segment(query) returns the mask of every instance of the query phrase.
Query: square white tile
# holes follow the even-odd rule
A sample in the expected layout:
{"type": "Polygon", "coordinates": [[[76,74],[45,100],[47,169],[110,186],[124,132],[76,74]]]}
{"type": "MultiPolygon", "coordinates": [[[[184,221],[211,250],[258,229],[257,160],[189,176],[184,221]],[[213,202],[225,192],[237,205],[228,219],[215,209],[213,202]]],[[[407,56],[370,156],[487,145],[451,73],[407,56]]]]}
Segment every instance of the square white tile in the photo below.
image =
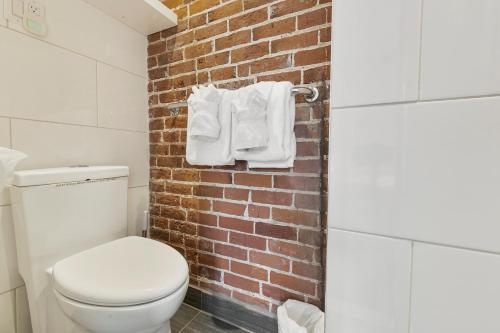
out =
{"type": "Polygon", "coordinates": [[[380,1],[364,0],[338,0],[334,2],[333,18],[332,87],[332,99],[333,107],[339,107],[416,100],[418,95],[418,85],[420,33],[421,0],[384,0],[380,1]]]}
{"type": "Polygon", "coordinates": [[[129,188],[128,193],[128,234],[129,236],[133,235],[140,236],[144,219],[144,211],[149,211],[149,186],[143,187],[129,188]]]}
{"type": "Polygon", "coordinates": [[[438,246],[417,243],[414,247],[413,280],[411,312],[411,333],[442,333],[446,332],[461,333],[479,332],[484,333],[495,333],[500,332],[500,318],[498,314],[498,301],[500,297],[500,256],[491,254],[438,246]]]}
{"type": "Polygon", "coordinates": [[[23,281],[18,272],[16,247],[13,221],[11,213],[11,206],[0,206],[0,294],[23,285],[23,281]]]}
{"type": "Polygon", "coordinates": [[[0,116],[88,125],[97,125],[96,88],[96,62],[87,58],[16,32],[0,27],[0,39],[2,43],[2,51],[0,55],[0,71],[3,77],[0,81],[0,116]]]}
{"type": "Polygon", "coordinates": [[[328,229],[328,243],[326,289],[326,332],[333,333],[399,333],[408,331],[409,317],[411,263],[411,242],[337,230],[328,229]]]}
{"type": "Polygon", "coordinates": [[[98,120],[99,127],[134,130],[148,132],[148,103],[147,82],[144,78],[98,62],[97,70],[98,120]]]}
{"type": "Polygon", "coordinates": [[[11,333],[16,332],[15,311],[15,291],[13,290],[5,293],[0,294],[0,332],[11,333]]]}
{"type": "Polygon", "coordinates": [[[498,204],[500,200],[500,114],[500,98],[473,99],[335,110],[332,115],[333,119],[331,154],[332,160],[330,172],[334,174],[332,188],[330,226],[345,229],[432,242],[490,251],[500,252],[498,213],[498,204]]]}
{"type": "Polygon", "coordinates": [[[20,120],[12,120],[12,144],[14,149],[25,152],[29,157],[18,165],[20,169],[27,169],[79,165],[124,165],[130,168],[129,187],[147,186],[149,182],[149,156],[148,137],[147,133],[69,125],[20,120]]]}
{"type": "Polygon", "coordinates": [[[500,94],[500,0],[440,0],[438,1],[424,1],[423,15],[421,77],[421,99],[440,99],[452,97],[466,97],[482,95],[500,94]]]}

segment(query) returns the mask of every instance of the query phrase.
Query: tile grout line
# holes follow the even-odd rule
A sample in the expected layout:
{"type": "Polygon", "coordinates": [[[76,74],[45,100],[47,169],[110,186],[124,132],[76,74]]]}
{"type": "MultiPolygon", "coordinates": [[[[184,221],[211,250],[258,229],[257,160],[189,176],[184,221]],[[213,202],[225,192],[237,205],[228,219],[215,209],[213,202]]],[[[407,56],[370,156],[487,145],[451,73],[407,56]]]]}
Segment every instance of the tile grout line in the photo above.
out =
{"type": "Polygon", "coordinates": [[[412,306],[413,286],[414,256],[414,249],[415,243],[413,240],[411,243],[410,270],[410,286],[409,291],[408,318],[408,333],[412,332],[411,331],[411,320],[412,306]]]}
{"type": "Polygon", "coordinates": [[[197,314],[190,320],[184,325],[178,333],[182,333],[184,330],[185,329],[188,327],[191,322],[192,322],[200,315],[201,311],[202,310],[198,310],[197,314]]]}

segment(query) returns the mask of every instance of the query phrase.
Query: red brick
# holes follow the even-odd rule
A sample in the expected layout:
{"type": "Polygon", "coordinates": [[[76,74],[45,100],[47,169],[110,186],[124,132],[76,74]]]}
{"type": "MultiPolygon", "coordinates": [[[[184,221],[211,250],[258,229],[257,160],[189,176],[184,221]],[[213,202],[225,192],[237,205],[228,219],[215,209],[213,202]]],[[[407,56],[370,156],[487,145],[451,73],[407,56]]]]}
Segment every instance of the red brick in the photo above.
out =
{"type": "Polygon", "coordinates": [[[170,155],[173,156],[185,156],[186,152],[186,145],[184,144],[172,144],[174,145],[170,145],[170,155]]]}
{"type": "Polygon", "coordinates": [[[293,257],[300,260],[305,260],[312,261],[313,259],[314,252],[312,248],[303,245],[281,241],[279,240],[273,240],[271,238],[268,242],[269,251],[289,257],[293,257]]]}
{"type": "Polygon", "coordinates": [[[206,39],[223,33],[227,31],[227,23],[228,22],[224,21],[219,23],[206,26],[195,31],[195,39],[199,41],[200,40],[206,39]]]}
{"type": "Polygon", "coordinates": [[[209,267],[196,265],[191,265],[191,273],[198,276],[206,278],[210,280],[219,281],[221,281],[222,275],[221,271],[209,267]]]}
{"type": "Polygon", "coordinates": [[[270,274],[270,282],[277,285],[296,291],[299,293],[303,293],[314,296],[316,292],[316,284],[310,281],[279,273],[271,271],[270,274]]]}
{"type": "Polygon", "coordinates": [[[305,191],[319,191],[320,182],[318,177],[313,177],[291,176],[274,176],[274,187],[282,189],[291,189],[305,191]]]}
{"type": "Polygon", "coordinates": [[[320,143],[316,142],[306,141],[308,142],[297,142],[297,155],[301,157],[308,157],[312,156],[314,157],[319,156],[319,144],[320,143]]]}
{"type": "Polygon", "coordinates": [[[210,71],[210,74],[212,81],[226,80],[231,79],[236,77],[236,67],[232,66],[233,67],[229,67],[221,68],[210,71]]]}
{"type": "Polygon", "coordinates": [[[287,291],[277,287],[268,285],[263,283],[262,287],[262,291],[263,295],[272,298],[281,302],[283,302],[289,299],[299,300],[300,301],[305,301],[305,296],[301,295],[287,291]]]}
{"type": "Polygon", "coordinates": [[[331,40],[331,27],[327,27],[320,30],[320,42],[330,42],[331,40]]]}
{"type": "Polygon", "coordinates": [[[225,273],[224,276],[224,283],[239,289],[248,290],[248,291],[257,293],[260,291],[260,287],[258,282],[235,275],[229,273],[225,273]]]}
{"type": "Polygon", "coordinates": [[[158,65],[161,65],[159,66],[165,65],[183,60],[183,55],[181,50],[175,50],[168,52],[158,55],[158,65]]]}
{"type": "Polygon", "coordinates": [[[270,214],[270,209],[269,207],[253,205],[248,205],[248,214],[250,217],[266,219],[269,218],[270,214]]]}
{"type": "Polygon", "coordinates": [[[207,22],[207,14],[199,14],[201,15],[194,16],[189,18],[189,28],[192,29],[206,24],[207,22]]]}
{"type": "Polygon", "coordinates": [[[189,221],[204,225],[211,226],[217,226],[217,216],[200,212],[196,211],[191,211],[188,213],[187,220],[189,221]]]}
{"type": "Polygon", "coordinates": [[[323,66],[310,69],[304,71],[304,83],[322,82],[328,80],[330,76],[330,65],[325,65],[327,66],[323,66]]]}
{"type": "Polygon", "coordinates": [[[227,64],[229,60],[229,52],[220,52],[220,53],[208,55],[197,59],[197,65],[198,69],[203,69],[217,66],[225,64],[227,64]]]}
{"type": "Polygon", "coordinates": [[[268,237],[278,238],[282,239],[295,240],[297,239],[297,232],[296,228],[273,224],[260,222],[255,224],[255,234],[262,235],[268,237]]]}
{"type": "Polygon", "coordinates": [[[206,211],[210,210],[211,206],[210,200],[206,200],[197,198],[182,198],[181,202],[181,206],[185,208],[206,211]]]}
{"type": "Polygon", "coordinates": [[[171,129],[174,128],[179,128],[183,129],[186,128],[187,124],[187,116],[183,116],[179,115],[180,116],[174,116],[165,118],[165,128],[171,129]]]}
{"type": "Polygon", "coordinates": [[[178,206],[180,203],[180,197],[176,195],[166,194],[160,194],[156,195],[156,203],[163,205],[174,206],[178,206]]]}
{"type": "Polygon", "coordinates": [[[260,43],[242,47],[231,51],[231,62],[236,63],[241,61],[255,59],[267,55],[269,52],[269,42],[262,42],[260,43]]]}
{"type": "Polygon", "coordinates": [[[317,0],[286,0],[271,6],[271,18],[282,16],[309,8],[313,7],[317,4],[317,0]]]}
{"type": "Polygon", "coordinates": [[[254,222],[245,220],[220,216],[219,221],[219,227],[239,231],[249,233],[253,233],[254,226],[254,222]]]}
{"type": "Polygon", "coordinates": [[[295,207],[299,208],[303,208],[311,210],[319,210],[320,208],[320,196],[318,195],[301,194],[297,193],[296,195],[295,193],[295,199],[294,203],[295,207]]]}
{"type": "Polygon", "coordinates": [[[216,292],[220,294],[224,294],[229,297],[231,294],[231,290],[227,289],[222,286],[218,284],[209,283],[204,281],[200,281],[200,287],[202,288],[211,290],[216,292]]]}
{"type": "Polygon", "coordinates": [[[242,0],[236,0],[238,1],[231,2],[208,13],[208,19],[209,21],[213,21],[224,18],[230,16],[231,16],[242,11],[243,7],[242,0]]]}
{"type": "Polygon", "coordinates": [[[321,134],[321,128],[319,124],[298,124],[296,125],[295,126],[295,133],[297,138],[309,138],[307,139],[316,138],[320,138],[321,134]]]}
{"type": "Polygon", "coordinates": [[[302,243],[311,245],[316,246],[320,246],[321,242],[322,233],[321,232],[316,230],[311,230],[303,229],[299,231],[298,241],[302,243]]]}
{"type": "Polygon", "coordinates": [[[188,72],[194,71],[195,69],[195,62],[192,60],[184,62],[174,64],[169,66],[169,74],[172,75],[176,75],[188,72]]]}
{"type": "Polygon", "coordinates": [[[248,199],[249,194],[249,190],[232,188],[225,188],[224,191],[224,198],[234,200],[243,201],[247,201],[248,199]]]}
{"type": "Polygon", "coordinates": [[[290,260],[282,257],[262,252],[250,251],[250,262],[265,266],[279,270],[283,271],[288,272],[290,268],[290,260]]]}
{"type": "Polygon", "coordinates": [[[227,172],[204,171],[203,171],[201,171],[201,179],[203,182],[214,183],[231,184],[232,182],[232,174],[227,172]]]}
{"type": "Polygon", "coordinates": [[[295,66],[302,66],[314,64],[319,63],[330,62],[330,46],[326,46],[319,48],[310,50],[300,51],[295,54],[294,58],[295,62],[295,66]]]}
{"type": "Polygon", "coordinates": [[[176,180],[185,181],[198,181],[199,179],[199,172],[196,170],[173,170],[172,173],[172,179],[176,180]]]}
{"type": "Polygon", "coordinates": [[[299,71],[290,71],[288,72],[283,72],[274,74],[258,76],[257,80],[259,81],[257,82],[266,81],[278,81],[276,82],[284,81],[288,81],[294,84],[300,84],[301,82],[301,72],[299,71]]]}
{"type": "Polygon", "coordinates": [[[151,169],[150,171],[150,175],[152,179],[160,179],[167,180],[171,178],[171,170],[165,169],[151,169]]]}
{"type": "Polygon", "coordinates": [[[149,56],[151,56],[159,54],[166,51],[166,42],[164,41],[159,41],[148,45],[147,51],[149,56]]]}
{"type": "Polygon", "coordinates": [[[196,236],[197,230],[197,226],[194,224],[183,221],[174,220],[170,219],[169,222],[169,229],[172,231],[176,231],[184,235],[191,235],[196,236]]]}
{"type": "Polygon", "coordinates": [[[319,217],[318,213],[307,212],[295,209],[288,209],[272,208],[272,214],[273,220],[281,222],[291,223],[291,224],[308,226],[313,227],[318,226],[319,222],[319,217]]]}
{"type": "Polygon", "coordinates": [[[185,220],[186,218],[186,213],[182,210],[177,208],[165,206],[161,206],[161,216],[166,218],[180,220],[185,220]]]}
{"type": "Polygon", "coordinates": [[[198,256],[198,262],[201,264],[205,265],[219,268],[224,269],[229,269],[229,260],[224,258],[221,258],[217,256],[201,253],[198,256]]]}
{"type": "Polygon", "coordinates": [[[220,241],[227,242],[228,238],[228,233],[227,231],[218,229],[201,226],[199,226],[198,231],[200,237],[202,237],[220,241]]]}
{"type": "Polygon", "coordinates": [[[185,58],[186,59],[190,59],[205,55],[212,52],[213,48],[213,43],[211,42],[208,42],[204,43],[196,43],[195,45],[188,47],[186,47],[184,52],[185,58]]]}
{"type": "Polygon", "coordinates": [[[199,0],[192,2],[189,6],[189,15],[193,15],[206,10],[210,8],[214,7],[220,3],[220,0],[199,0]]]}
{"type": "Polygon", "coordinates": [[[296,21],[295,17],[291,17],[286,19],[269,23],[265,25],[257,27],[253,29],[253,41],[257,40],[283,34],[288,33],[295,31],[295,25],[296,21]]]}
{"type": "Polygon", "coordinates": [[[275,53],[276,52],[284,51],[288,50],[299,49],[314,45],[317,45],[318,41],[318,31],[312,31],[305,33],[275,40],[271,41],[271,52],[275,53]]]}
{"type": "Polygon", "coordinates": [[[216,243],[215,246],[215,253],[225,256],[234,258],[242,260],[247,260],[248,254],[248,250],[246,249],[224,244],[216,243]]]}
{"type": "Polygon", "coordinates": [[[261,6],[261,5],[268,4],[274,1],[275,0],[244,0],[244,10],[248,10],[253,8],[261,6]]]}
{"type": "Polygon", "coordinates": [[[280,69],[287,68],[291,66],[291,60],[290,55],[284,55],[271,58],[265,58],[261,60],[256,61],[250,64],[251,73],[254,74],[269,71],[280,69]]]}
{"type": "Polygon", "coordinates": [[[234,175],[234,180],[235,184],[256,187],[272,187],[272,176],[268,175],[250,174],[242,173],[238,173],[234,175]]]}
{"type": "Polygon", "coordinates": [[[239,233],[234,232],[230,232],[230,243],[260,250],[265,250],[266,248],[266,239],[262,237],[239,233]]]}
{"type": "Polygon", "coordinates": [[[162,156],[157,158],[157,165],[161,167],[166,167],[177,168],[182,166],[182,158],[176,157],[164,157],[162,156]]]}
{"type": "Polygon", "coordinates": [[[202,251],[209,252],[213,252],[213,248],[214,248],[213,242],[203,239],[198,239],[197,242],[197,248],[202,251]]]}
{"type": "Polygon", "coordinates": [[[194,40],[194,35],[193,31],[189,31],[187,32],[182,34],[178,34],[173,38],[167,40],[166,43],[166,48],[168,51],[172,51],[177,50],[183,46],[187,45],[193,42],[194,40]]]}
{"type": "Polygon", "coordinates": [[[251,31],[249,30],[244,30],[242,31],[234,32],[227,36],[216,39],[215,44],[215,49],[218,50],[230,48],[238,45],[242,45],[250,42],[251,40],[251,31]]]}
{"type": "Polygon", "coordinates": [[[194,187],[193,191],[195,195],[203,197],[209,197],[222,198],[223,196],[223,188],[211,186],[206,186],[200,185],[195,187],[194,187]]]}
{"type": "Polygon", "coordinates": [[[244,213],[246,209],[246,205],[239,204],[221,201],[214,201],[213,205],[213,209],[214,211],[232,215],[242,216],[244,213]]]}
{"type": "Polygon", "coordinates": [[[298,20],[297,25],[298,25],[298,29],[305,29],[307,28],[324,24],[327,22],[327,11],[331,11],[331,7],[325,7],[327,8],[322,8],[317,10],[305,13],[298,16],[298,20]]]}
{"type": "Polygon", "coordinates": [[[253,190],[252,193],[252,198],[253,202],[260,203],[278,205],[290,206],[292,203],[292,194],[290,193],[281,192],[259,191],[253,190]]]}
{"type": "Polygon", "coordinates": [[[261,8],[263,9],[256,10],[239,16],[234,18],[230,19],[229,24],[230,30],[233,31],[241,28],[250,26],[266,21],[268,18],[268,8],[261,8]]]}
{"type": "Polygon", "coordinates": [[[235,261],[231,261],[230,265],[231,267],[231,271],[238,274],[247,276],[254,279],[266,281],[268,280],[268,271],[259,267],[252,265],[235,261]]]}
{"type": "MultiPolygon", "coordinates": [[[[321,280],[322,278],[323,273],[322,269],[320,265],[300,262],[293,262],[292,265],[292,271],[294,274],[317,280],[321,280]]],[[[231,265],[232,267],[232,262],[231,265]]]]}

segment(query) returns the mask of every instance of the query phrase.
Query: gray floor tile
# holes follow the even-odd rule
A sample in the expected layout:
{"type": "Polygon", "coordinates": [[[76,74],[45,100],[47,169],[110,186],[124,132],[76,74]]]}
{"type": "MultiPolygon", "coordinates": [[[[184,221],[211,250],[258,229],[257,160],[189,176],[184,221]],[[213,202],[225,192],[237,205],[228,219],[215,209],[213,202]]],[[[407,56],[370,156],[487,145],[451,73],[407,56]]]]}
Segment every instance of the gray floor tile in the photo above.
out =
{"type": "Polygon", "coordinates": [[[177,333],[181,331],[200,311],[197,309],[185,304],[182,304],[176,314],[172,317],[171,322],[171,327],[172,333],[177,333]]]}
{"type": "Polygon", "coordinates": [[[248,331],[243,330],[225,322],[220,320],[213,317],[208,314],[201,312],[194,320],[190,322],[188,326],[181,331],[181,333],[247,333],[248,331]]]}

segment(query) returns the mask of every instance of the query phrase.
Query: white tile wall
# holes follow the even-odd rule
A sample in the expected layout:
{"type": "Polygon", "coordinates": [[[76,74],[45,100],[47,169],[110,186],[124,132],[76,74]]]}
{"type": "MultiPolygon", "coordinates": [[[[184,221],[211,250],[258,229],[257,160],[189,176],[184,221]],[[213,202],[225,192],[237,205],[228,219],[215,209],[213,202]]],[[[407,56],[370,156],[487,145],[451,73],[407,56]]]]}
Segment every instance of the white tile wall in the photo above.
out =
{"type": "MultiPolygon", "coordinates": [[[[0,206],[0,294],[18,287],[22,285],[23,283],[22,279],[18,273],[16,249],[15,240],[13,236],[14,232],[13,220],[11,215],[10,206],[0,206]]],[[[1,311],[0,316],[1,318],[1,311]]]]}
{"type": "Polygon", "coordinates": [[[2,43],[2,51],[0,55],[0,71],[2,75],[0,82],[0,115],[18,118],[42,120],[97,126],[96,86],[96,61],[76,54],[4,28],[0,28],[0,39],[2,43]]]}
{"type": "Polygon", "coordinates": [[[329,311],[326,317],[328,332],[345,333],[397,333],[406,332],[409,324],[409,320],[411,252],[411,242],[382,237],[366,235],[330,229],[328,233],[329,245],[327,256],[328,264],[327,281],[328,295],[326,300],[329,311]]]}
{"type": "MultiPolygon", "coordinates": [[[[146,78],[147,66],[145,60],[147,56],[147,41],[145,37],[129,27],[110,17],[81,0],[39,0],[45,4],[48,34],[46,40],[51,43],[105,63],[110,64],[142,76],[146,78]]],[[[24,33],[18,24],[10,22],[9,26],[24,33]]]]}
{"type": "Polygon", "coordinates": [[[360,231],[491,251],[500,252],[499,233],[500,171],[500,98],[488,98],[344,109],[334,111],[333,170],[333,217],[330,221],[330,226],[360,231]]]}
{"type": "MultiPolygon", "coordinates": [[[[10,148],[10,119],[6,118],[1,118],[0,116],[0,147],[10,148]]],[[[0,206],[3,205],[9,204],[10,200],[10,197],[7,190],[3,190],[5,191],[0,191],[0,206]]]]}
{"type": "Polygon", "coordinates": [[[12,122],[12,145],[13,149],[25,152],[29,157],[19,164],[19,169],[54,167],[61,165],[126,165],[130,167],[129,186],[134,187],[148,185],[149,169],[148,133],[81,126],[77,126],[15,119],[12,122]]]}
{"type": "MultiPolygon", "coordinates": [[[[143,219],[138,213],[147,209],[149,198],[148,190],[149,158],[147,123],[147,95],[145,79],[147,75],[147,41],[145,37],[80,0],[39,0],[46,5],[48,32],[46,39],[38,39],[20,30],[18,24],[11,19],[6,25],[3,16],[4,0],[0,0],[0,146],[11,147],[23,151],[30,156],[20,165],[21,169],[87,164],[104,165],[110,163],[130,166],[129,199],[129,229],[143,219]]],[[[21,333],[31,333],[28,309],[23,281],[17,273],[14,239],[8,194],[4,192],[0,196],[0,332],[14,332],[21,333]]]]}
{"type": "Polygon", "coordinates": [[[380,1],[358,0],[346,0],[342,1],[334,1],[334,13],[341,13],[335,16],[335,27],[333,31],[333,46],[334,50],[332,75],[333,79],[332,102],[335,107],[417,100],[418,93],[418,74],[420,31],[420,12],[421,0],[384,0],[380,1]]]}
{"type": "Polygon", "coordinates": [[[424,1],[423,17],[421,95],[422,99],[431,99],[496,94],[500,94],[500,0],[440,0],[440,1],[424,1]]]}
{"type": "MultiPolygon", "coordinates": [[[[374,239],[410,243],[414,248],[411,267],[412,284],[401,289],[402,294],[410,295],[409,327],[402,326],[398,332],[421,333],[499,332],[498,308],[500,269],[499,221],[500,185],[500,26],[500,2],[493,0],[429,0],[417,5],[413,0],[374,2],[370,0],[336,0],[333,19],[332,111],[330,157],[329,227],[327,279],[326,333],[379,332],[381,321],[372,320],[388,309],[383,305],[368,314],[375,301],[383,302],[385,295],[371,296],[379,291],[400,285],[400,277],[391,270],[394,255],[374,248],[374,239]],[[420,48],[408,34],[408,18],[421,17],[420,48]],[[347,252],[336,236],[340,230],[351,230],[351,247],[347,252]],[[347,300],[341,314],[336,310],[338,295],[347,300]],[[365,260],[354,256],[367,248],[372,250],[365,260]],[[362,283],[374,287],[366,292],[362,283]],[[410,69],[405,64],[414,64],[417,58],[417,65],[410,69]],[[407,85],[417,79],[418,85],[407,85]],[[410,42],[418,47],[409,49],[410,42]],[[342,266],[337,262],[348,262],[342,266]]],[[[410,19],[413,28],[416,19],[410,19]]]]}
{"type": "Polygon", "coordinates": [[[114,128],[134,130],[145,132],[148,131],[148,103],[147,82],[145,78],[132,74],[123,71],[105,64],[99,63],[97,68],[98,108],[99,115],[98,120],[100,127],[114,128]]]}
{"type": "Polygon", "coordinates": [[[5,293],[0,294],[0,332],[11,333],[16,332],[15,304],[15,291],[13,290],[5,293]]]}
{"type": "Polygon", "coordinates": [[[414,267],[412,299],[412,312],[411,333],[441,333],[445,332],[462,333],[478,332],[485,333],[496,333],[500,331],[500,319],[498,315],[498,301],[500,297],[500,256],[491,254],[424,244],[416,244],[414,251],[414,267]]]}

